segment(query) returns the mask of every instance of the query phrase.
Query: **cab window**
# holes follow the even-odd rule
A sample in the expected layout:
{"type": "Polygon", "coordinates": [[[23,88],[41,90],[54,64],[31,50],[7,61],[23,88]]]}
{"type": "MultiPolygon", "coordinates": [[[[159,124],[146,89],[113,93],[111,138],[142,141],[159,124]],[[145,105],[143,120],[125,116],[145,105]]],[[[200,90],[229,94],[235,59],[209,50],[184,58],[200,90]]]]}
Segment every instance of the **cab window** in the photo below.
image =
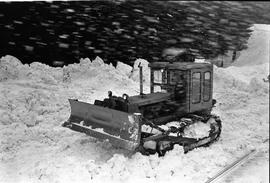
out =
{"type": "Polygon", "coordinates": [[[167,83],[166,70],[161,69],[159,70],[155,70],[153,71],[154,79],[154,83],[158,84],[167,83]]]}
{"type": "Polygon", "coordinates": [[[196,72],[192,74],[192,103],[200,103],[201,99],[201,86],[200,82],[201,78],[201,74],[200,72],[196,72]]]}
{"type": "Polygon", "coordinates": [[[211,90],[211,73],[209,72],[205,72],[204,74],[203,89],[203,100],[206,102],[210,100],[211,90]]]}
{"type": "Polygon", "coordinates": [[[178,80],[177,81],[177,76],[178,76],[177,72],[173,71],[170,71],[170,84],[176,84],[178,80]]]}
{"type": "Polygon", "coordinates": [[[154,83],[158,83],[161,84],[162,82],[162,74],[161,70],[154,70],[154,83]]]}
{"type": "Polygon", "coordinates": [[[184,81],[184,77],[183,72],[182,72],[178,70],[176,71],[170,71],[169,83],[172,85],[175,85],[179,83],[183,83],[184,81]]]}

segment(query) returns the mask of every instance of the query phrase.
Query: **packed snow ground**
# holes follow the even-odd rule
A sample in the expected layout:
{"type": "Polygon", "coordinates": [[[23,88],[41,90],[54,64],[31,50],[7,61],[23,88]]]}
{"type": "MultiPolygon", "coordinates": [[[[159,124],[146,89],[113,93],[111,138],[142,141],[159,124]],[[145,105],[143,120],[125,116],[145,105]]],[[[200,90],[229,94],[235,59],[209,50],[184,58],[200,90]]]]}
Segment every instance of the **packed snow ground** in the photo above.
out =
{"type": "MultiPolygon", "coordinates": [[[[258,55],[258,61],[253,59],[253,66],[245,65],[240,67],[214,68],[214,98],[218,101],[213,112],[221,117],[223,126],[220,140],[207,148],[198,148],[184,155],[182,146],[177,146],[164,157],[160,158],[156,155],[144,156],[139,153],[132,154],[122,149],[116,149],[106,142],[101,142],[82,133],[75,132],[60,126],[68,118],[70,113],[68,98],[74,98],[91,103],[96,99],[102,99],[107,96],[107,91],[111,89],[116,96],[125,93],[132,95],[138,94],[139,90],[138,73],[138,68],[119,63],[115,69],[112,65],[104,64],[100,57],[94,60],[82,59],[79,64],[74,64],[61,68],[53,68],[40,63],[23,64],[17,59],[11,56],[2,57],[0,61],[0,176],[0,182],[53,182],[57,183],[78,182],[179,182],[201,183],[205,181],[227,165],[251,149],[255,148],[264,155],[264,159],[257,167],[262,174],[254,174],[253,180],[257,182],[267,182],[269,166],[269,115],[269,84],[262,81],[269,73],[269,61],[261,62],[260,58],[265,55],[258,55]]],[[[149,83],[149,72],[146,66],[148,62],[139,58],[134,64],[141,62],[144,67],[145,83],[149,83]]],[[[144,86],[145,92],[149,91],[149,87],[144,86]]]]}

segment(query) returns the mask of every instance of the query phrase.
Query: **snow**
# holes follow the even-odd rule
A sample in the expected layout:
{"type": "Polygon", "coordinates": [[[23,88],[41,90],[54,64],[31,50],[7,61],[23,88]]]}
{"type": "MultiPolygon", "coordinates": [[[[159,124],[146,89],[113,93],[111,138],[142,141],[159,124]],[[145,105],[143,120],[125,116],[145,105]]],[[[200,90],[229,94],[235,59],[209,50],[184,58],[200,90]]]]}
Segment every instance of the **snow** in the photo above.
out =
{"type": "Polygon", "coordinates": [[[120,140],[120,135],[118,136],[116,136],[106,133],[103,128],[94,128],[91,126],[86,126],[82,124],[76,124],[76,125],[81,127],[90,129],[90,130],[98,132],[106,135],[109,136],[116,138],[119,138],[120,140]]]}
{"type": "MultiPolygon", "coordinates": [[[[207,123],[199,122],[192,124],[188,126],[184,129],[184,133],[180,135],[183,135],[183,137],[193,138],[200,139],[198,138],[208,137],[209,135],[210,129],[210,125],[213,119],[211,118],[207,123]]],[[[144,125],[146,124],[142,125],[141,130],[143,132],[156,135],[158,134],[162,134],[163,133],[159,130],[148,125],[144,125]]],[[[164,130],[167,131],[172,127],[178,128],[181,127],[180,121],[171,121],[165,125],[161,125],[158,127],[164,130]]],[[[169,135],[170,136],[175,136],[175,137],[179,136],[179,134],[174,132],[170,132],[169,135]]],[[[148,147],[145,145],[144,143],[144,147],[148,147]]],[[[150,145],[152,148],[152,144],[150,144],[150,145]]]]}
{"type": "MultiPolygon", "coordinates": [[[[209,147],[197,148],[185,155],[182,147],[177,145],[163,157],[156,155],[144,156],[139,153],[132,154],[126,150],[113,148],[108,142],[101,142],[82,133],[75,132],[60,125],[69,118],[70,111],[68,99],[73,98],[92,103],[96,99],[102,99],[107,96],[107,91],[112,90],[114,95],[121,95],[125,93],[132,95],[138,94],[139,86],[138,63],[141,62],[145,76],[144,92],[148,93],[149,89],[147,76],[149,70],[146,66],[148,61],[141,59],[136,60],[133,68],[122,63],[118,63],[116,68],[103,62],[100,57],[92,61],[87,58],[81,59],[80,63],[68,65],[63,68],[53,68],[41,63],[23,64],[16,58],[11,56],[4,56],[0,60],[0,182],[50,182],[54,183],[71,182],[157,182],[172,182],[195,183],[204,182],[214,175],[232,161],[240,157],[247,151],[254,148],[263,154],[263,164],[258,165],[256,170],[262,172],[263,176],[254,173],[254,168],[248,169],[245,174],[250,176],[241,176],[241,182],[267,182],[266,176],[269,168],[269,144],[267,140],[269,136],[269,84],[261,80],[269,74],[269,61],[265,59],[265,52],[254,57],[247,56],[241,62],[241,66],[233,66],[226,68],[220,68],[214,67],[214,98],[218,101],[212,112],[221,117],[223,127],[220,139],[209,147]]],[[[244,53],[253,56],[255,50],[250,47],[244,53]]],[[[266,41],[262,41],[258,47],[266,47],[266,41]]],[[[257,34],[259,30],[255,29],[253,34],[257,34]]]]}
{"type": "Polygon", "coordinates": [[[257,182],[269,182],[269,163],[266,162],[264,156],[264,154],[260,152],[255,153],[255,155],[248,158],[247,161],[242,163],[240,168],[237,169],[232,172],[231,172],[230,176],[225,177],[221,179],[223,183],[224,182],[250,183],[257,182]]]}
{"type": "Polygon", "coordinates": [[[148,125],[144,125],[146,124],[142,125],[141,130],[141,131],[146,133],[155,134],[156,135],[157,134],[161,134],[162,132],[148,125]]]}
{"type": "Polygon", "coordinates": [[[143,80],[149,87],[150,83],[150,70],[148,66],[149,62],[143,59],[137,59],[134,63],[134,65],[130,75],[130,78],[137,82],[139,82],[139,67],[138,67],[140,63],[140,66],[142,66],[143,80]]]}
{"type": "Polygon", "coordinates": [[[197,139],[209,136],[210,126],[210,124],[209,123],[197,122],[199,123],[195,123],[191,125],[186,128],[185,127],[184,133],[184,137],[194,138],[198,138],[197,139]]]}
{"type": "Polygon", "coordinates": [[[255,24],[250,29],[254,31],[248,41],[248,47],[250,47],[246,50],[243,50],[240,54],[240,56],[233,65],[237,66],[252,65],[262,64],[266,62],[269,62],[270,56],[270,25],[262,24],[255,24]]]}

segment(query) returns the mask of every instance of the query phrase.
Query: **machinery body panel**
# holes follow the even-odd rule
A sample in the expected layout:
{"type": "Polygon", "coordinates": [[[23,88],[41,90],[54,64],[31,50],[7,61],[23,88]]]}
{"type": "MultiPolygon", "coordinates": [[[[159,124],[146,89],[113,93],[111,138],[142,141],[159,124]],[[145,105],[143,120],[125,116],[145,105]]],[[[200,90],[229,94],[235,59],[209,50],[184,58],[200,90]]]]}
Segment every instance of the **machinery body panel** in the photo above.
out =
{"type": "Polygon", "coordinates": [[[143,96],[139,95],[134,96],[130,97],[129,98],[129,103],[131,104],[135,104],[139,106],[141,106],[157,103],[165,101],[170,99],[171,94],[167,93],[158,92],[156,93],[144,94],[143,96]]]}

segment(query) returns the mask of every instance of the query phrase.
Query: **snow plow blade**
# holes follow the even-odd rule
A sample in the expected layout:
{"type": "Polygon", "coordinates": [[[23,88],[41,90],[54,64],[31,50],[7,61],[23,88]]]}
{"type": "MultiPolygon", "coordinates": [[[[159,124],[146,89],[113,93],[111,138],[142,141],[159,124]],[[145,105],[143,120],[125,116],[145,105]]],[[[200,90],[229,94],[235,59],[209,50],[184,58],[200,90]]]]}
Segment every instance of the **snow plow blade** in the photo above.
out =
{"type": "Polygon", "coordinates": [[[142,118],[139,113],[131,114],[124,112],[108,108],[87,103],[72,99],[69,99],[71,110],[71,114],[68,120],[62,125],[76,131],[86,133],[86,134],[101,140],[108,140],[113,146],[123,148],[128,150],[133,151],[140,145],[141,127],[141,122],[142,118]]]}

